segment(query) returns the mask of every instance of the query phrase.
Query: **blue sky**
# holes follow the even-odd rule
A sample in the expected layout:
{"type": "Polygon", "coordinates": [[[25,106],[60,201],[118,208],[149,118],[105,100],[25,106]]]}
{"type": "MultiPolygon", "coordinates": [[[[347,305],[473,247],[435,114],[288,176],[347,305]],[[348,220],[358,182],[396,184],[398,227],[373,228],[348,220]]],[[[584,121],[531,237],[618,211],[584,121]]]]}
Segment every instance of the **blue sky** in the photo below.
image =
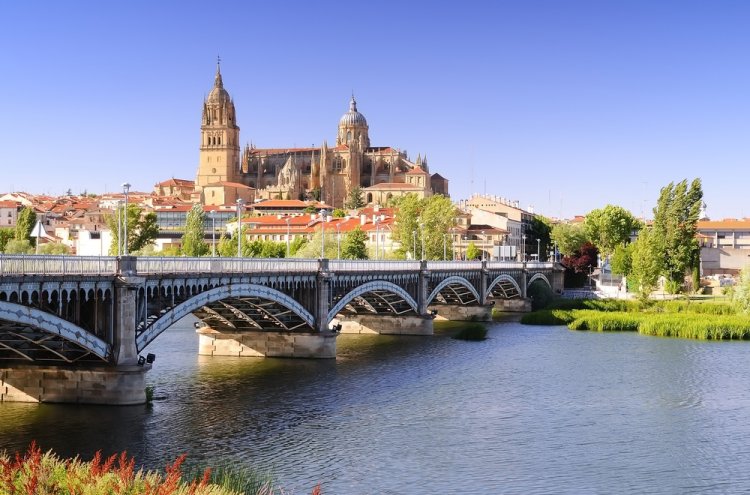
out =
{"type": "Polygon", "coordinates": [[[4,5],[0,35],[0,102],[3,116],[0,120],[0,192],[14,190],[52,194],[113,191],[127,180],[139,191],[171,177],[195,179],[202,100],[212,86],[217,53],[221,55],[224,84],[234,98],[242,141],[261,147],[305,146],[335,141],[336,126],[353,90],[369,124],[372,144],[392,146],[428,156],[430,168],[448,178],[453,199],[484,192],[518,200],[545,215],[570,217],[612,203],[649,217],[660,188],[671,181],[701,177],[711,218],[750,216],[746,194],[750,177],[750,1],[518,1],[512,2],[212,2],[9,2],[4,5]]]}

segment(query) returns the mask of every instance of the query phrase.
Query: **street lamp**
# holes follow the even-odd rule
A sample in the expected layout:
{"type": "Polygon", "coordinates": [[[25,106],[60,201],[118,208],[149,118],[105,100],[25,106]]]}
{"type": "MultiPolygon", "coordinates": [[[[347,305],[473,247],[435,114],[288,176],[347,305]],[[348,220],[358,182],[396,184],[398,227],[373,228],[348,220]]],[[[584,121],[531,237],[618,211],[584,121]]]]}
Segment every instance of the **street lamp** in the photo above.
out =
{"type": "Polygon", "coordinates": [[[526,236],[524,233],[522,236],[522,262],[524,262],[526,261],[525,252],[525,244],[526,236]]]}
{"type": "Polygon", "coordinates": [[[128,234],[127,230],[128,218],[128,199],[129,191],[131,184],[126,182],[122,184],[123,190],[125,197],[124,227],[124,242],[123,255],[126,256],[128,255],[128,234]]]}
{"type": "Polygon", "coordinates": [[[328,213],[326,209],[320,209],[320,215],[322,220],[321,225],[321,259],[325,259],[325,226],[326,218],[328,213]]]}
{"type": "Polygon", "coordinates": [[[118,232],[118,236],[117,257],[121,256],[122,252],[121,253],[122,245],[122,207],[123,203],[120,199],[117,202],[117,210],[118,232]]]}
{"type": "Polygon", "coordinates": [[[416,259],[416,237],[417,231],[415,230],[413,230],[413,249],[412,254],[414,259],[416,259]]]}
{"type": "Polygon", "coordinates": [[[238,222],[237,231],[238,235],[237,256],[238,258],[242,257],[242,233],[241,216],[241,212],[242,206],[244,202],[242,198],[238,198],[236,202],[237,206],[237,216],[238,222]]]}
{"type": "Polygon", "coordinates": [[[286,258],[289,258],[290,254],[290,218],[288,215],[285,219],[286,224],[287,228],[286,237],[286,258]]]}
{"type": "Polygon", "coordinates": [[[485,261],[485,256],[486,242],[486,238],[485,231],[481,231],[483,244],[482,251],[482,261],[485,261]]]}
{"type": "Polygon", "coordinates": [[[421,244],[421,260],[425,260],[425,255],[424,234],[424,224],[419,224],[420,228],[421,244]]]}
{"type": "Polygon", "coordinates": [[[215,230],[215,212],[213,209],[210,213],[210,215],[212,222],[212,257],[216,257],[216,251],[215,230]]]}
{"type": "Polygon", "coordinates": [[[540,253],[540,240],[539,238],[535,239],[537,240],[538,247],[537,252],[537,262],[541,262],[540,253]]]}
{"type": "Polygon", "coordinates": [[[337,259],[340,259],[341,255],[340,250],[340,223],[336,222],[337,240],[337,259]]]}

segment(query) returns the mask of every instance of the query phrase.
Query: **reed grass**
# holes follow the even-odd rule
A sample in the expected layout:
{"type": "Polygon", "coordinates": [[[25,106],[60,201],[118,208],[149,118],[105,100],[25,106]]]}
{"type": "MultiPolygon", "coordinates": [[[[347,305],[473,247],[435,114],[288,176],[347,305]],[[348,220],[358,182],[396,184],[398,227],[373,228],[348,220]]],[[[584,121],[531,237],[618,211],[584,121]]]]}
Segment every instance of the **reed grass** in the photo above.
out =
{"type": "Polygon", "coordinates": [[[566,325],[574,320],[572,311],[560,310],[554,309],[556,310],[541,310],[524,314],[520,320],[522,324],[531,325],[566,325]]]}
{"type": "Polygon", "coordinates": [[[576,310],[572,312],[573,320],[568,323],[568,327],[573,330],[587,330],[601,332],[624,331],[638,331],[640,324],[644,317],[643,314],[631,312],[602,312],[591,310],[576,310]]]}
{"type": "MultiPolygon", "coordinates": [[[[208,468],[199,475],[190,476],[183,474],[182,467],[185,455],[178,457],[175,462],[166,466],[164,472],[135,470],[135,460],[124,452],[105,458],[98,451],[91,461],[85,462],[78,458],[63,460],[50,451],[43,453],[33,441],[25,453],[17,453],[12,456],[5,452],[0,452],[0,495],[54,494],[98,495],[102,494],[145,495],[271,495],[284,493],[280,489],[274,488],[270,478],[259,477],[249,470],[223,469],[213,472],[208,468]]],[[[313,489],[313,495],[320,495],[320,486],[313,489]]]]}

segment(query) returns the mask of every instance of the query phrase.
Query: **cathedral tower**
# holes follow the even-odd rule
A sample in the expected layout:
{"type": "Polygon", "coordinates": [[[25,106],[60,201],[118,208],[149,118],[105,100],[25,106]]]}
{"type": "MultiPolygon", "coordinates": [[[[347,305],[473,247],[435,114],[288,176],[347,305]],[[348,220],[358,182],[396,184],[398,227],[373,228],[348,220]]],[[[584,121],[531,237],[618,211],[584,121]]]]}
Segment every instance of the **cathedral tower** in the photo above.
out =
{"type": "Polygon", "coordinates": [[[204,102],[202,115],[200,157],[195,189],[201,190],[206,185],[218,182],[239,182],[240,173],[239,166],[240,151],[239,142],[239,128],[236,123],[235,107],[232,100],[223,85],[219,62],[217,62],[217,71],[215,77],[215,85],[204,102]]]}

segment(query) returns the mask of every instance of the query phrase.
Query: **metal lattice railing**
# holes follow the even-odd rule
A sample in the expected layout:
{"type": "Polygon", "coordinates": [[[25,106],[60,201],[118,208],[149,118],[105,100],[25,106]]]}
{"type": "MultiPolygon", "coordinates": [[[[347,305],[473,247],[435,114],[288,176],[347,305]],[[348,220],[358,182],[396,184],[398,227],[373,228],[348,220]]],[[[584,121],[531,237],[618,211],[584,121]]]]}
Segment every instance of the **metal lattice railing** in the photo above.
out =
{"type": "Polygon", "coordinates": [[[117,260],[113,257],[79,256],[20,255],[0,255],[0,275],[16,276],[21,275],[56,275],[60,276],[71,275],[115,275],[117,271],[117,260]]]}
{"type": "Polygon", "coordinates": [[[210,258],[206,257],[192,258],[176,257],[172,258],[160,257],[145,257],[137,259],[136,270],[138,274],[190,273],[246,273],[269,272],[318,272],[318,260],[300,259],[225,258],[210,258]]]}
{"type": "Polygon", "coordinates": [[[355,272],[378,271],[397,271],[420,270],[420,261],[383,261],[361,260],[345,260],[333,259],[329,261],[329,269],[334,272],[357,271],[355,272]]]}

